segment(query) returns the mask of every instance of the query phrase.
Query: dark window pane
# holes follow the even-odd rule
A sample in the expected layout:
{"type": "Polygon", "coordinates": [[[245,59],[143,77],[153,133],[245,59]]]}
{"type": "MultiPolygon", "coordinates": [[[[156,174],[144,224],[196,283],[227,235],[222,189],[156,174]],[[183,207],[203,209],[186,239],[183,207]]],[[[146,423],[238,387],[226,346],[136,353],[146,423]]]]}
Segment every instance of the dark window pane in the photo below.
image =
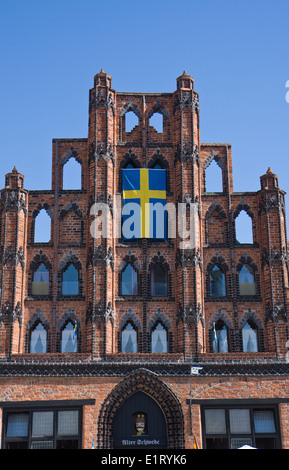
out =
{"type": "Polygon", "coordinates": [[[23,441],[15,442],[16,441],[7,443],[7,449],[28,449],[28,441],[23,441]]]}
{"type": "Polygon", "coordinates": [[[217,297],[226,295],[225,280],[225,275],[221,268],[216,265],[211,269],[210,274],[210,296],[217,296],[217,297]]]}
{"type": "Polygon", "coordinates": [[[276,439],[274,438],[262,438],[256,437],[256,443],[255,447],[258,449],[275,449],[277,448],[276,443],[276,439]]]}
{"type": "Polygon", "coordinates": [[[68,439],[66,440],[58,440],[56,445],[56,449],[78,449],[78,440],[76,439],[68,439]]]}
{"type": "Polygon", "coordinates": [[[226,438],[207,438],[206,441],[206,448],[209,449],[228,449],[228,439],[226,438]]]}
{"type": "Polygon", "coordinates": [[[154,296],[166,296],[167,294],[167,275],[165,270],[161,265],[158,265],[154,266],[151,272],[151,294],[154,296]]]}

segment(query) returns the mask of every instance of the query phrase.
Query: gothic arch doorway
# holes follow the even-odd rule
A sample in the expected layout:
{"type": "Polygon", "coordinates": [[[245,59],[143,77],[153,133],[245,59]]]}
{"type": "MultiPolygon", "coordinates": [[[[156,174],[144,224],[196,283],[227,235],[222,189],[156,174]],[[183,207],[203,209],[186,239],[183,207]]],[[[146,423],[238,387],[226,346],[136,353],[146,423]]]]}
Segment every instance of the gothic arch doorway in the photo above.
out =
{"type": "Polygon", "coordinates": [[[164,448],[173,449],[184,448],[184,421],[181,406],[178,400],[171,390],[153,373],[144,369],[138,369],[127,377],[114,388],[106,398],[100,411],[98,426],[98,448],[150,448],[164,448]]]}
{"type": "Polygon", "coordinates": [[[138,449],[147,448],[145,449],[158,448],[163,449],[167,447],[166,424],[162,411],[155,401],[146,394],[142,392],[137,392],[127,399],[122,405],[116,414],[114,419],[113,432],[113,449],[120,449],[124,448],[129,449],[138,449]]]}

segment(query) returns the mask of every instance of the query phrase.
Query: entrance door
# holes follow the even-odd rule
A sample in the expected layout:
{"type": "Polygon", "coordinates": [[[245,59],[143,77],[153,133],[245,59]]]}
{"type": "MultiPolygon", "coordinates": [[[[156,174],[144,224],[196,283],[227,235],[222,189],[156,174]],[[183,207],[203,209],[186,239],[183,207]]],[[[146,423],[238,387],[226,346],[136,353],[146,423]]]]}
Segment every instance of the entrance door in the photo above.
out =
{"type": "Polygon", "coordinates": [[[166,426],[164,416],[160,408],[154,400],[144,393],[137,392],[124,402],[115,416],[113,432],[113,447],[116,449],[145,449],[158,449],[163,449],[167,447],[166,426]]]}

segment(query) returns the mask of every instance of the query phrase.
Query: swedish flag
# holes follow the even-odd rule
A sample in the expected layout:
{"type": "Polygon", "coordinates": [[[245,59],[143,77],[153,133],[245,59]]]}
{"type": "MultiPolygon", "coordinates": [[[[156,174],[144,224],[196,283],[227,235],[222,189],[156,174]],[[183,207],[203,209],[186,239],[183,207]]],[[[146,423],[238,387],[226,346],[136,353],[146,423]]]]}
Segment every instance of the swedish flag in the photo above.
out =
{"type": "Polygon", "coordinates": [[[218,348],[218,340],[215,326],[215,322],[213,325],[213,344],[214,352],[217,352],[218,348]]]}
{"type": "MultiPolygon", "coordinates": [[[[134,202],[138,208],[138,216],[134,218],[134,223],[133,235],[129,237],[124,233],[125,238],[156,238],[165,239],[167,227],[167,213],[164,209],[166,202],[166,170],[158,169],[122,169],[123,189],[123,208],[127,204],[134,202]]],[[[123,215],[123,224],[131,215],[131,213],[123,215]]]]}
{"type": "Polygon", "coordinates": [[[74,340],[77,334],[77,327],[78,329],[77,321],[75,321],[73,335],[73,340],[74,340]]]}

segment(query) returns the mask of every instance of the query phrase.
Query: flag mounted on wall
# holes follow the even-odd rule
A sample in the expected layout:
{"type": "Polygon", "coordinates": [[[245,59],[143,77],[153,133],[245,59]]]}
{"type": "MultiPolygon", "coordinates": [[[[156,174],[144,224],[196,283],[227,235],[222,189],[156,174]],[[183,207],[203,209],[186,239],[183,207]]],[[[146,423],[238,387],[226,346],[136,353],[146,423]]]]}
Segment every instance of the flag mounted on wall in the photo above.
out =
{"type": "Polygon", "coordinates": [[[122,169],[123,193],[123,222],[122,229],[124,239],[143,238],[147,238],[166,239],[167,233],[167,213],[165,209],[166,203],[166,170],[160,169],[122,169]]]}

